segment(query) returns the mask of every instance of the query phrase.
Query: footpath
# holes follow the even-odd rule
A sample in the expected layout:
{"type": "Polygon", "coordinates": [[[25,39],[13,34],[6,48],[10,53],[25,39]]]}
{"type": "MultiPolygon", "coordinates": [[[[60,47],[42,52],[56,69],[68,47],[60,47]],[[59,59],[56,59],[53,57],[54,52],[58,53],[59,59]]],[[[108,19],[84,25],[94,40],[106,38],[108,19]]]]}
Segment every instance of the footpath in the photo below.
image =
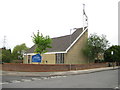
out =
{"type": "Polygon", "coordinates": [[[8,71],[2,71],[1,69],[0,74],[1,75],[3,76],[4,75],[20,76],[42,76],[40,77],[45,76],[58,76],[71,75],[85,74],[97,72],[111,70],[120,69],[120,67],[113,67],[115,68],[111,67],[106,67],[104,68],[98,68],[90,69],[82,70],[78,70],[74,71],[76,70],[72,71],[68,71],[54,72],[22,72],[8,71]]]}

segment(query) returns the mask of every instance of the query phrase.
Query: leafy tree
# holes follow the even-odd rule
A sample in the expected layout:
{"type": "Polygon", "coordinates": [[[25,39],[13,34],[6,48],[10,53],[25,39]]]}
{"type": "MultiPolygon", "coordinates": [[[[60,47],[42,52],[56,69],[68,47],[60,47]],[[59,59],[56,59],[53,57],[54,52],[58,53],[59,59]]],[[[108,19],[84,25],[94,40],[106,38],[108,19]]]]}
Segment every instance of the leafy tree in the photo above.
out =
{"type": "Polygon", "coordinates": [[[39,29],[36,35],[33,33],[33,38],[32,36],[33,40],[33,41],[36,47],[35,50],[35,52],[41,54],[47,52],[46,48],[47,50],[47,48],[51,48],[52,39],[48,36],[45,36],[45,37],[41,34],[40,36],[39,29]]]}
{"type": "Polygon", "coordinates": [[[90,34],[90,35],[87,41],[86,46],[83,50],[83,53],[88,57],[90,61],[92,61],[93,62],[96,58],[98,60],[100,58],[98,57],[100,53],[104,53],[104,52],[107,48],[108,46],[109,48],[109,44],[108,40],[107,40],[105,35],[98,36],[95,32],[94,34],[90,34]]]}
{"type": "Polygon", "coordinates": [[[11,62],[12,58],[11,49],[2,48],[2,62],[9,63],[11,62]]]}
{"type": "Polygon", "coordinates": [[[106,62],[120,62],[120,46],[116,45],[109,47],[105,52],[104,54],[104,58],[106,62]],[[113,50],[113,56],[111,53],[113,50]]]}
{"type": "Polygon", "coordinates": [[[12,55],[13,55],[13,59],[16,60],[18,59],[21,60],[23,59],[23,54],[24,54],[27,49],[28,51],[28,48],[24,42],[23,44],[17,45],[14,47],[12,55]]]}

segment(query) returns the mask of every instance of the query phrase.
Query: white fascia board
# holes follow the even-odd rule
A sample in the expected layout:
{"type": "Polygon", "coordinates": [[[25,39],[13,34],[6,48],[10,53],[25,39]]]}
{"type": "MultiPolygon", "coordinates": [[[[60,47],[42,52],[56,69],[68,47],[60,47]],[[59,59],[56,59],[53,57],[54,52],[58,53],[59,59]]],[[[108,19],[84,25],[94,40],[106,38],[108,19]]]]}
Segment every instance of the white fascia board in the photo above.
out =
{"type": "Polygon", "coordinates": [[[67,49],[66,52],[66,54],[69,50],[79,39],[88,29],[87,27],[77,38],[67,49]]]}
{"type": "Polygon", "coordinates": [[[35,53],[26,53],[23,55],[35,55],[35,53]]]}
{"type": "Polygon", "coordinates": [[[62,51],[58,52],[48,52],[44,54],[51,54],[62,53],[68,53],[65,51],[62,51]]]}
{"type": "MultiPolygon", "coordinates": [[[[65,51],[62,51],[58,52],[48,52],[43,54],[51,54],[62,53],[68,53],[65,51]]],[[[35,55],[35,53],[25,53],[27,54],[23,54],[26,55],[35,55]]]]}

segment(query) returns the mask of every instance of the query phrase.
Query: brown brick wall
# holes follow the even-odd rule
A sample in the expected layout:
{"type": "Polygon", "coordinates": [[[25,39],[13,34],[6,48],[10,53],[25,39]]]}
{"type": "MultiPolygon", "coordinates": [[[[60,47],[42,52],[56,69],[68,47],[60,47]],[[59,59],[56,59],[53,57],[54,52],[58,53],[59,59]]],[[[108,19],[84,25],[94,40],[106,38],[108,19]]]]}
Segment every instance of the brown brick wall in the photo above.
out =
{"type": "Polygon", "coordinates": [[[14,71],[29,72],[43,72],[58,71],[69,71],[71,67],[71,70],[80,70],[84,69],[95,68],[106,67],[107,66],[106,63],[102,63],[90,64],[72,64],[70,67],[70,64],[18,64],[10,63],[12,64],[8,63],[6,63],[2,65],[2,70],[9,71],[14,71]]]}

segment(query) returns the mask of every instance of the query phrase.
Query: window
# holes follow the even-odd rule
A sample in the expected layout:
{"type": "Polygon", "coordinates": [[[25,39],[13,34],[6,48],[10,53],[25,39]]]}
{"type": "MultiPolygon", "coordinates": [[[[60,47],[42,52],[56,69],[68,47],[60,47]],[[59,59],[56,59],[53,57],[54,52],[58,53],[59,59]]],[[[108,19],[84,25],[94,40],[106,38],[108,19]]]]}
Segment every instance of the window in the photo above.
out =
{"type": "Polygon", "coordinates": [[[64,54],[62,53],[57,53],[56,56],[56,64],[63,64],[64,62],[64,54]]]}
{"type": "Polygon", "coordinates": [[[31,56],[29,54],[28,56],[28,64],[30,64],[30,60],[31,56]]]}

